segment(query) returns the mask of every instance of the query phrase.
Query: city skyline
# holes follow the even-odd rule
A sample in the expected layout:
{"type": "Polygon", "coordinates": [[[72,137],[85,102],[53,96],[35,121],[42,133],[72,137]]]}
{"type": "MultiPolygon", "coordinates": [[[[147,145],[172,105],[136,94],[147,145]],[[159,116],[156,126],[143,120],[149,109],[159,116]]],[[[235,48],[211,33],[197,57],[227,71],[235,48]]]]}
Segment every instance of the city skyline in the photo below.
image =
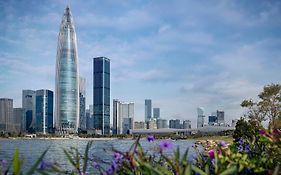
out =
{"type": "MultiPolygon", "coordinates": [[[[217,1],[212,3],[207,1],[200,3],[193,1],[155,2],[114,2],[110,1],[100,2],[95,1],[85,3],[70,1],[70,6],[76,22],[81,76],[86,77],[87,85],[86,91],[87,107],[92,103],[92,68],[91,59],[96,56],[105,56],[111,59],[111,81],[111,100],[115,98],[135,102],[135,114],[136,120],[144,120],[144,99],[152,99],[153,103],[161,109],[161,118],[169,119],[173,118],[190,119],[194,127],[197,119],[196,108],[202,105],[205,109],[205,113],[208,114],[218,109],[225,111],[226,122],[241,116],[243,110],[239,105],[244,98],[256,98],[256,94],[267,84],[280,82],[280,73],[281,53],[280,32],[281,20],[280,2],[274,1],[253,4],[245,2],[217,1]],[[112,9],[109,14],[106,9],[112,9]]],[[[14,1],[0,1],[1,16],[0,29],[0,54],[0,97],[13,99],[14,107],[21,107],[22,89],[46,89],[55,90],[54,80],[57,34],[62,12],[68,4],[64,1],[50,1],[39,2],[29,1],[30,3],[14,1]]]]}

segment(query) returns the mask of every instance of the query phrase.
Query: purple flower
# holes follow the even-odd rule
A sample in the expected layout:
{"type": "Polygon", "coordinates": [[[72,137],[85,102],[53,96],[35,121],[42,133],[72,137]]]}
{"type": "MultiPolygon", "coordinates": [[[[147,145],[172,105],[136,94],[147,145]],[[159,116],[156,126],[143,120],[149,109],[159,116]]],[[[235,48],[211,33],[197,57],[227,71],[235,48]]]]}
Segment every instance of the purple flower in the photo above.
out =
{"type": "Polygon", "coordinates": [[[0,166],[4,166],[8,163],[7,160],[3,160],[5,159],[1,160],[0,161],[0,166]]]}
{"type": "Polygon", "coordinates": [[[214,150],[210,150],[208,153],[208,154],[211,159],[215,158],[215,154],[214,150]]]}
{"type": "Polygon", "coordinates": [[[225,147],[226,145],[225,141],[220,141],[218,145],[222,147],[225,147]]]}
{"type": "Polygon", "coordinates": [[[148,143],[149,142],[153,142],[155,139],[153,135],[148,135],[147,138],[148,143]]]}
{"type": "Polygon", "coordinates": [[[172,148],[172,143],[171,142],[166,140],[163,140],[159,142],[160,148],[162,150],[168,150],[172,148]]]}
{"type": "Polygon", "coordinates": [[[116,151],[113,155],[114,160],[118,162],[119,161],[123,158],[123,155],[117,152],[116,151]]]}
{"type": "Polygon", "coordinates": [[[97,162],[93,161],[92,166],[97,169],[99,168],[99,164],[97,162]]]}
{"type": "Polygon", "coordinates": [[[239,144],[242,145],[244,144],[244,139],[241,137],[239,141],[239,144]]]}
{"type": "Polygon", "coordinates": [[[241,151],[243,150],[243,146],[241,145],[239,145],[238,150],[241,151]]]}
{"type": "Polygon", "coordinates": [[[46,170],[51,168],[53,164],[47,161],[42,160],[40,166],[41,171],[42,170],[46,170]]]}
{"type": "Polygon", "coordinates": [[[245,150],[250,151],[251,149],[250,143],[249,145],[248,143],[245,147],[245,150]]]}
{"type": "Polygon", "coordinates": [[[116,170],[118,166],[117,162],[114,160],[112,162],[111,168],[114,170],[116,170]]]}
{"type": "Polygon", "coordinates": [[[106,172],[107,175],[111,175],[114,174],[114,171],[111,166],[106,172]]]}
{"type": "Polygon", "coordinates": [[[262,135],[265,135],[266,134],[265,130],[261,129],[263,130],[261,130],[258,132],[262,135]]]}
{"type": "Polygon", "coordinates": [[[273,132],[274,135],[279,135],[281,133],[278,129],[274,129],[273,132]]]}

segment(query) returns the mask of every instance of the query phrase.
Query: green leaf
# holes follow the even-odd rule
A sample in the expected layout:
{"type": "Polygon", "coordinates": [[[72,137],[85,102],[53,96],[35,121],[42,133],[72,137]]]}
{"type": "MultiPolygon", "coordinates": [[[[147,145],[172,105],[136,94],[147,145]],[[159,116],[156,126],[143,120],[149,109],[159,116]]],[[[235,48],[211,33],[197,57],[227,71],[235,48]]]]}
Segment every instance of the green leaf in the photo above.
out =
{"type": "Polygon", "coordinates": [[[205,172],[208,174],[210,174],[209,165],[207,163],[205,166],[205,172]]]}
{"type": "Polygon", "coordinates": [[[237,166],[232,166],[232,167],[222,172],[221,175],[228,175],[237,174],[237,172],[238,174],[237,169],[238,171],[237,166]]]}
{"type": "Polygon", "coordinates": [[[43,159],[45,155],[49,149],[49,146],[41,155],[37,161],[35,163],[30,169],[27,173],[27,175],[31,175],[34,174],[34,173],[36,170],[38,166],[43,159]]]}
{"type": "Polygon", "coordinates": [[[153,172],[155,172],[153,174],[160,175],[164,174],[163,173],[159,171],[158,170],[153,168],[150,164],[146,163],[143,163],[143,166],[152,171],[153,172]]]}
{"type": "Polygon", "coordinates": [[[76,157],[75,155],[76,161],[76,168],[78,171],[79,173],[80,171],[80,154],[76,148],[75,151],[76,157]]]}
{"type": "Polygon", "coordinates": [[[216,149],[214,150],[215,156],[215,174],[218,174],[219,169],[217,168],[219,168],[218,165],[218,159],[217,150],[216,149]]]}
{"type": "Polygon", "coordinates": [[[83,169],[83,173],[85,173],[87,168],[87,164],[89,157],[88,156],[89,150],[91,147],[93,143],[93,141],[89,141],[87,144],[84,155],[84,162],[83,169]]]}
{"type": "Polygon", "coordinates": [[[175,157],[177,162],[179,162],[180,156],[180,150],[178,146],[177,149],[175,153],[175,157]]]}
{"type": "Polygon", "coordinates": [[[191,169],[191,165],[189,164],[185,169],[183,173],[183,175],[191,175],[192,173],[191,169]]]}
{"type": "Polygon", "coordinates": [[[16,150],[14,154],[13,161],[13,174],[16,175],[20,175],[21,169],[21,161],[19,159],[19,152],[17,147],[16,150]]]}
{"type": "Polygon", "coordinates": [[[191,167],[194,172],[195,170],[195,172],[200,174],[203,175],[207,175],[207,173],[206,173],[197,167],[193,165],[191,167]]]}
{"type": "Polygon", "coordinates": [[[188,156],[189,149],[187,148],[182,158],[182,161],[180,162],[183,162],[187,160],[187,156],[188,156]]]}
{"type": "Polygon", "coordinates": [[[72,165],[76,168],[76,165],[73,159],[67,150],[63,149],[65,150],[63,150],[67,158],[72,165]]]}
{"type": "Polygon", "coordinates": [[[165,155],[161,154],[161,155],[168,163],[175,171],[177,168],[173,162],[167,157],[165,155]]]}

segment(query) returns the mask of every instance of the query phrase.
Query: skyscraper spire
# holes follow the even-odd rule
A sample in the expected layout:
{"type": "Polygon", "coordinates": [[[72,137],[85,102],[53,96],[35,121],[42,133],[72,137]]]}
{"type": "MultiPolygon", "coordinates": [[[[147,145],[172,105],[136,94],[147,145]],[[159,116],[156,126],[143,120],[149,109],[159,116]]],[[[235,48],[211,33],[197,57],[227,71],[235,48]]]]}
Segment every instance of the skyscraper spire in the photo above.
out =
{"type": "Polygon", "coordinates": [[[57,55],[56,62],[56,92],[55,99],[56,125],[55,125],[57,129],[61,129],[73,132],[77,131],[79,122],[79,76],[77,48],[75,28],[74,23],[71,12],[69,6],[66,6],[60,27],[60,31],[58,37],[57,55]]]}

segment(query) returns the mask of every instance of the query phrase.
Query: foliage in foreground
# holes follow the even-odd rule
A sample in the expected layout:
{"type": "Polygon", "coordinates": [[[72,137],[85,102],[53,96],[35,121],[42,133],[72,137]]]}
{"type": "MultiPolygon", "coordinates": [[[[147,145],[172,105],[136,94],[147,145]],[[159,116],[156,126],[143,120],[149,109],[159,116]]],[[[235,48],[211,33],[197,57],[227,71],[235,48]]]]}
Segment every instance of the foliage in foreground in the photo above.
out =
{"type": "MultiPolygon", "coordinates": [[[[92,142],[88,142],[83,155],[75,148],[65,149],[64,152],[68,160],[73,168],[65,170],[60,165],[46,161],[44,157],[48,150],[45,151],[26,174],[41,174],[45,175],[50,174],[102,174],[106,175],[117,174],[140,174],[170,175],[174,174],[178,175],[201,174],[201,175],[214,174],[276,174],[281,173],[280,168],[281,152],[280,148],[281,142],[281,132],[278,128],[274,130],[260,130],[259,136],[259,140],[253,144],[246,139],[240,138],[240,140],[229,145],[222,141],[213,144],[205,143],[206,152],[200,152],[195,163],[189,162],[187,157],[188,151],[187,149],[183,155],[180,155],[180,151],[177,147],[172,156],[167,156],[166,152],[174,148],[172,144],[169,140],[161,140],[157,143],[152,135],[148,135],[147,141],[154,145],[153,151],[145,151],[140,144],[140,139],[137,139],[128,151],[124,152],[113,150],[112,162],[106,166],[104,166],[89,156],[89,152],[91,148],[92,142]]],[[[1,174],[13,174],[18,175],[22,174],[22,160],[19,159],[19,153],[16,149],[13,160],[12,165],[8,167],[7,162],[1,161],[1,174]]]]}

